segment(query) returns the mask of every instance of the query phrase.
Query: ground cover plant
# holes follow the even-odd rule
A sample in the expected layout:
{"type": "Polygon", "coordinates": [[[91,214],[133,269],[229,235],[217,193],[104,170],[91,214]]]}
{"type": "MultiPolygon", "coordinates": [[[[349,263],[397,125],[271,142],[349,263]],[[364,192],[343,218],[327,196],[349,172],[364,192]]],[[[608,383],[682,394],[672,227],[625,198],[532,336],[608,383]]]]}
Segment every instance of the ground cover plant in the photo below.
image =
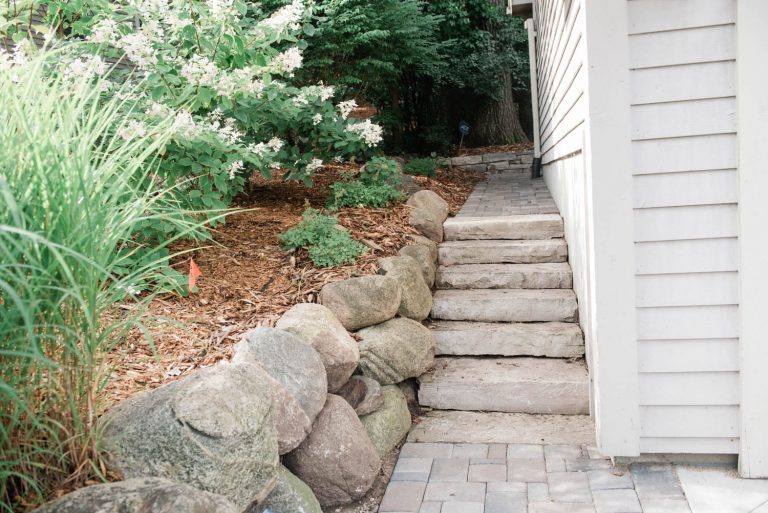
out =
{"type": "Polygon", "coordinates": [[[437,165],[437,160],[433,158],[420,158],[416,159],[413,159],[406,163],[403,171],[407,174],[417,176],[427,176],[431,177],[435,176],[437,165]]]}
{"type": "Polygon", "coordinates": [[[367,250],[367,246],[354,240],[337,222],[337,217],[325,215],[314,209],[309,208],[305,211],[301,222],[280,236],[280,240],[284,243],[283,249],[287,250],[306,249],[313,263],[319,267],[332,267],[355,262],[358,256],[367,250]]]}
{"type": "Polygon", "coordinates": [[[401,180],[401,173],[396,162],[385,158],[378,157],[370,160],[361,170],[358,176],[352,175],[346,180],[331,185],[332,194],[328,203],[328,207],[335,210],[344,207],[373,207],[380,208],[389,206],[396,202],[404,200],[405,196],[398,190],[401,180]]]}
{"type": "Polygon", "coordinates": [[[0,71],[0,323],[0,466],[0,511],[16,511],[45,498],[51,489],[77,485],[104,474],[96,419],[104,405],[102,392],[110,373],[104,357],[135,327],[140,326],[142,312],[155,293],[178,288],[174,275],[168,273],[168,245],[180,238],[201,233],[201,221],[191,221],[170,188],[151,178],[158,168],[157,156],[167,142],[169,123],[159,120],[132,138],[119,135],[132,125],[121,96],[135,92],[128,85],[107,99],[100,93],[106,79],[73,80],[58,66],[59,56],[53,52],[0,71]],[[148,248],[134,237],[147,222],[171,223],[175,234],[148,248]],[[141,262],[134,259],[142,251],[141,262]]]}

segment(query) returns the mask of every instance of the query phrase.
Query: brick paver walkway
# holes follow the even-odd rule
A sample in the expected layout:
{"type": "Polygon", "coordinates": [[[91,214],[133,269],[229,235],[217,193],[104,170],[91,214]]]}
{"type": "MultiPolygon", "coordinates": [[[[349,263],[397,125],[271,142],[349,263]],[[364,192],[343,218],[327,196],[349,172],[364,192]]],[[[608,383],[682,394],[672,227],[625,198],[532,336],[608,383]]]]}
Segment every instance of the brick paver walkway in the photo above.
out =
{"type": "Polygon", "coordinates": [[[493,216],[559,213],[542,177],[534,180],[523,174],[507,173],[489,174],[486,181],[478,183],[458,215],[463,216],[493,216]]]}
{"type": "Polygon", "coordinates": [[[602,457],[592,448],[576,445],[409,443],[405,443],[379,510],[380,513],[691,513],[673,466],[666,464],[632,464],[630,468],[613,466],[610,460],[602,457]]]}

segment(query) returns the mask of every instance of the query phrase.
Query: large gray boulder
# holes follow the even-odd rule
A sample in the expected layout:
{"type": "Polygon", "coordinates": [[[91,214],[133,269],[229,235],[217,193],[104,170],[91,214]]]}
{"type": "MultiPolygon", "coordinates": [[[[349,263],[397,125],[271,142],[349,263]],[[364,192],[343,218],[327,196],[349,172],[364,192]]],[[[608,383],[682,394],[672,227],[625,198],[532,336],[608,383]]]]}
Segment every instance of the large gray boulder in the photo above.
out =
{"type": "Polygon", "coordinates": [[[203,491],[186,484],[174,482],[167,479],[148,477],[150,478],[137,478],[118,482],[94,485],[79,489],[36,509],[33,513],[237,513],[241,511],[224,497],[203,491]]]}
{"type": "Polygon", "coordinates": [[[309,436],[298,448],[286,456],[285,461],[286,466],[311,488],[323,507],[341,505],[361,499],[372,485],[381,467],[381,463],[378,453],[353,409],[343,398],[329,394],[325,407],[316,420],[309,436]]]}
{"type": "Polygon", "coordinates": [[[407,240],[411,241],[412,244],[421,245],[425,246],[429,248],[431,261],[432,260],[436,262],[438,261],[438,243],[428,238],[421,235],[415,234],[407,234],[406,237],[407,240]]]}
{"type": "Polygon", "coordinates": [[[264,513],[268,511],[271,513],[322,513],[321,507],[317,499],[312,491],[306,484],[293,474],[286,467],[281,466],[279,471],[277,484],[266,500],[255,506],[248,509],[246,513],[264,513]]]}
{"type": "Polygon", "coordinates": [[[242,511],[254,501],[261,501],[270,493],[277,479],[278,459],[278,445],[273,416],[272,382],[260,366],[245,364],[236,365],[223,363],[200,371],[151,391],[127,399],[108,412],[103,419],[103,444],[112,456],[111,462],[115,469],[128,479],[143,477],[161,477],[189,484],[202,490],[223,495],[242,511]]]}
{"type": "Polygon", "coordinates": [[[345,399],[354,409],[358,416],[367,415],[381,408],[384,404],[384,398],[380,384],[376,380],[363,376],[353,376],[343,387],[339,389],[338,395],[345,399]]]}
{"type": "Polygon", "coordinates": [[[353,339],[331,310],[320,304],[304,303],[296,305],[286,312],[276,323],[276,327],[293,334],[310,344],[319,354],[327,373],[328,391],[334,392],[346,383],[352,375],[358,364],[359,358],[359,350],[357,342],[353,339]]]}
{"type": "Polygon", "coordinates": [[[396,315],[401,302],[401,289],[397,280],[391,277],[376,275],[368,275],[326,284],[320,292],[320,302],[331,310],[347,330],[355,330],[377,324],[392,318],[396,315]]]}
{"type": "Polygon", "coordinates": [[[443,222],[431,211],[424,208],[415,208],[410,212],[409,224],[414,227],[417,231],[431,240],[439,243],[443,241],[444,233],[443,222]]]}
{"type": "Polygon", "coordinates": [[[444,222],[448,216],[449,212],[449,206],[447,202],[436,193],[430,190],[422,190],[414,194],[407,200],[406,204],[416,208],[421,208],[431,212],[440,223],[444,222]]]}
{"type": "Polygon", "coordinates": [[[361,339],[361,353],[360,368],[365,376],[371,377],[383,385],[396,384],[409,378],[421,376],[434,365],[435,340],[431,331],[420,323],[407,318],[396,318],[376,326],[370,327],[359,331],[358,335],[361,339]]]}
{"type": "Polygon", "coordinates": [[[286,453],[298,446],[308,433],[312,423],[324,404],[327,392],[327,381],[325,368],[319,355],[311,346],[297,336],[282,330],[273,328],[257,328],[244,334],[242,340],[236,347],[232,362],[237,363],[247,363],[261,365],[279,386],[272,386],[276,389],[277,405],[276,423],[281,454],[286,453]],[[301,412],[306,416],[306,420],[302,418],[301,412]],[[285,391],[280,390],[281,386],[285,391]]]}
{"type": "Polygon", "coordinates": [[[425,281],[418,261],[409,256],[379,258],[379,273],[397,280],[402,291],[400,304],[397,312],[400,316],[418,320],[422,320],[427,318],[432,308],[432,291],[425,281]]]}
{"type": "Polygon", "coordinates": [[[430,288],[434,287],[437,267],[436,253],[433,259],[433,253],[430,247],[422,244],[414,244],[403,247],[399,252],[400,255],[410,257],[417,261],[426,285],[430,288]]]}
{"type": "Polygon", "coordinates": [[[409,432],[411,425],[411,416],[408,407],[406,397],[397,385],[382,386],[384,401],[384,406],[375,412],[365,416],[360,419],[373,444],[382,457],[386,455],[402,441],[409,432]]]}

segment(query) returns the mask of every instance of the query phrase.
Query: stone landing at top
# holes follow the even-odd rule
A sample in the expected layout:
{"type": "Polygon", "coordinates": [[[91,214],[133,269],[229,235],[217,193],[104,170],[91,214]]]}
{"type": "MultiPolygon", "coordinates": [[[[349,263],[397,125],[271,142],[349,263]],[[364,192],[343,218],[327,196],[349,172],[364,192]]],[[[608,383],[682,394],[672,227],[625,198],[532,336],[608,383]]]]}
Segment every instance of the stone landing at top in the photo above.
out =
{"type": "Polygon", "coordinates": [[[487,174],[487,179],[477,184],[474,190],[458,214],[464,217],[476,217],[539,214],[557,214],[558,210],[543,178],[532,179],[526,174],[512,173],[487,174]]]}

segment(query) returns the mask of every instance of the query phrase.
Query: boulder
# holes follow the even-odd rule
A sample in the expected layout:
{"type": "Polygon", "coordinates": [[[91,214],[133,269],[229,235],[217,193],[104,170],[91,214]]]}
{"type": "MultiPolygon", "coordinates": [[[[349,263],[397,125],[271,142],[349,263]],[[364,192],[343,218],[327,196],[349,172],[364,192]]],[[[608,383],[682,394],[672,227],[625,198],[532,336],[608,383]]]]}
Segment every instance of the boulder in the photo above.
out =
{"type": "Polygon", "coordinates": [[[441,223],[448,217],[449,209],[448,203],[436,193],[430,190],[422,190],[412,195],[406,203],[411,206],[417,208],[422,208],[434,214],[435,218],[441,223]]]}
{"type": "Polygon", "coordinates": [[[203,491],[188,485],[160,478],[146,477],[111,483],[94,485],[79,489],[36,509],[33,513],[178,513],[237,513],[241,511],[224,497],[203,491]]]}
{"type": "Polygon", "coordinates": [[[431,331],[420,323],[406,318],[396,318],[381,324],[361,330],[357,333],[361,339],[361,353],[360,368],[363,374],[385,385],[400,383],[409,378],[420,376],[434,365],[435,340],[431,331]]]}
{"type": "Polygon", "coordinates": [[[357,342],[352,338],[341,323],[327,307],[318,304],[305,303],[296,305],[289,310],[278,320],[276,327],[293,334],[310,344],[318,353],[326,370],[328,385],[328,391],[335,392],[349,380],[357,366],[359,359],[359,350],[357,342]]]}
{"type": "Polygon", "coordinates": [[[264,500],[276,483],[278,466],[278,445],[273,416],[272,382],[262,368],[255,365],[223,363],[200,371],[151,391],[127,399],[108,412],[103,419],[103,441],[105,449],[111,454],[113,468],[128,479],[143,477],[162,477],[189,484],[202,490],[223,495],[241,511],[254,502],[264,500]]]}
{"type": "Polygon", "coordinates": [[[405,239],[411,240],[413,244],[426,246],[430,252],[430,259],[435,262],[439,261],[438,260],[438,244],[434,241],[426,237],[420,235],[414,234],[407,234],[405,239]]]}
{"type": "Polygon", "coordinates": [[[375,412],[365,416],[360,419],[374,446],[382,457],[387,454],[399,444],[407,435],[411,427],[411,416],[407,404],[406,398],[398,386],[390,385],[382,388],[384,399],[384,406],[375,412]]]}
{"type": "Polygon", "coordinates": [[[347,330],[356,330],[383,322],[395,316],[400,306],[402,293],[398,281],[391,277],[376,275],[368,275],[326,284],[322,289],[319,296],[322,304],[330,309],[347,330]]]}
{"type": "Polygon", "coordinates": [[[284,467],[281,466],[279,471],[277,484],[272,492],[265,501],[247,510],[247,513],[322,513],[321,507],[317,499],[312,491],[306,484],[284,467]]]}
{"type": "Polygon", "coordinates": [[[370,378],[363,376],[353,376],[344,386],[339,389],[338,395],[345,399],[354,409],[358,416],[367,415],[381,408],[384,404],[384,397],[383,397],[380,384],[376,381],[370,378]]]}
{"type": "Polygon", "coordinates": [[[412,176],[404,174],[400,179],[400,184],[396,187],[399,191],[407,195],[411,195],[422,191],[422,189],[415,181],[412,176]]]}
{"type": "Polygon", "coordinates": [[[427,286],[430,288],[434,286],[437,266],[436,259],[432,258],[432,253],[431,248],[425,245],[418,244],[414,244],[403,247],[398,253],[402,256],[409,256],[418,262],[422,275],[427,286]]]}
{"type": "Polygon", "coordinates": [[[257,328],[244,334],[242,340],[236,347],[232,362],[237,363],[247,363],[261,365],[274,380],[273,388],[276,401],[275,425],[277,429],[280,454],[284,454],[297,447],[310,431],[312,422],[324,405],[327,391],[326,372],[319,354],[310,346],[297,336],[282,330],[273,328],[257,328]]]}
{"type": "Polygon", "coordinates": [[[381,463],[378,453],[353,409],[343,398],[333,395],[329,395],[323,410],[318,416],[307,439],[296,449],[287,455],[285,459],[286,466],[311,488],[323,508],[349,503],[361,499],[372,485],[381,467],[381,463]]]}
{"type": "Polygon", "coordinates": [[[409,224],[422,234],[435,242],[442,242],[444,235],[443,224],[433,212],[423,208],[415,208],[410,212],[409,224]]]}
{"type": "Polygon", "coordinates": [[[432,308],[432,293],[423,276],[419,262],[409,256],[399,256],[379,259],[379,274],[394,278],[398,281],[401,291],[401,301],[397,313],[401,316],[417,320],[422,320],[427,318],[432,308]]]}

